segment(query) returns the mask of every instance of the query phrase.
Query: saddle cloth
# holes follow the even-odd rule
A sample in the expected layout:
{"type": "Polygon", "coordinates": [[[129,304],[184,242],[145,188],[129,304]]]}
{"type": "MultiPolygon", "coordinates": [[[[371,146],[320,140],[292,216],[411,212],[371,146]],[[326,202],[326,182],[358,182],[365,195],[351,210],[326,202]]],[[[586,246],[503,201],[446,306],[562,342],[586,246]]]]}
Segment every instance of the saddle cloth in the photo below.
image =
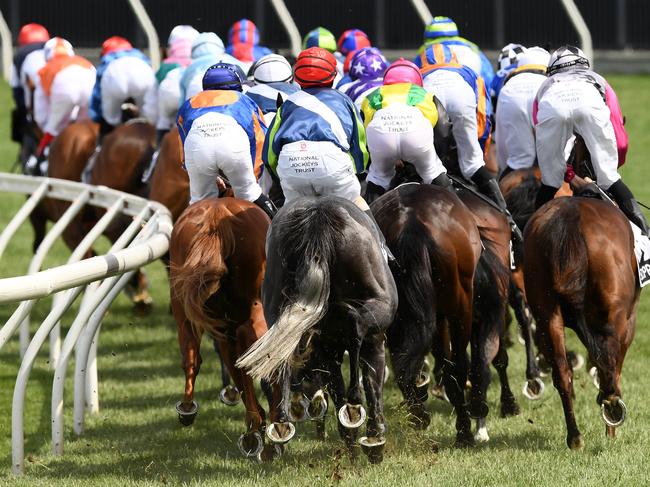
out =
{"type": "Polygon", "coordinates": [[[641,229],[634,224],[630,222],[634,234],[635,246],[635,254],[637,261],[637,265],[640,287],[643,287],[649,283],[650,283],[650,239],[642,234],[641,229]]]}

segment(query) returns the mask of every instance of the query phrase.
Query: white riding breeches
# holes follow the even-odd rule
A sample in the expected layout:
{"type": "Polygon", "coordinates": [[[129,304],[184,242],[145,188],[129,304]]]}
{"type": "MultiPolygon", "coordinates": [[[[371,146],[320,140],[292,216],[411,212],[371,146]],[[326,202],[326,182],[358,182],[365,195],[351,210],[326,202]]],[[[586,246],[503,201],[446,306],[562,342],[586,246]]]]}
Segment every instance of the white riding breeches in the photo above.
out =
{"type": "Polygon", "coordinates": [[[211,112],[203,115],[195,120],[185,140],[184,147],[185,165],[190,179],[190,204],[208,197],[217,196],[219,192],[215,182],[221,170],[229,181],[233,189],[235,197],[253,202],[258,199],[262,192],[261,188],[255,178],[250,149],[250,141],[244,129],[237,123],[233,117],[219,113],[211,112]]]}
{"type": "Polygon", "coordinates": [[[612,184],[620,179],[617,169],[618,165],[618,157],[616,140],[614,130],[610,120],[610,111],[602,97],[594,86],[580,80],[552,84],[545,92],[539,102],[536,131],[536,148],[543,184],[553,187],[561,187],[566,167],[565,146],[574,133],[582,136],[590,154],[598,185],[607,190],[612,184]]]}
{"type": "MultiPolygon", "coordinates": [[[[88,112],[90,99],[95,81],[95,70],[86,68],[76,65],[72,65],[61,70],[55,77],[50,89],[50,96],[47,104],[48,108],[43,127],[44,132],[57,136],[72,120],[84,120],[89,118],[88,112]]],[[[35,104],[35,110],[39,107],[35,104]]]]}
{"type": "Polygon", "coordinates": [[[299,141],[287,144],[283,146],[278,159],[277,173],[286,199],[286,204],[301,196],[338,196],[354,202],[360,195],[361,189],[351,157],[337,146],[330,142],[299,141]]]}
{"type": "Polygon", "coordinates": [[[389,190],[390,182],[395,175],[395,164],[400,160],[412,163],[423,182],[428,184],[439,175],[446,171],[434,148],[434,134],[432,125],[416,107],[400,104],[393,104],[376,112],[366,130],[367,143],[372,162],[368,171],[367,180],[389,190]]]}
{"type": "Polygon", "coordinates": [[[532,115],[533,102],[539,88],[547,76],[533,73],[523,73],[517,75],[507,82],[500,92],[496,112],[496,138],[497,158],[501,171],[507,167],[514,169],[526,169],[532,167],[536,158],[535,137],[532,115]]]}
{"type": "Polygon", "coordinates": [[[485,165],[483,154],[478,138],[477,113],[477,103],[475,93],[459,74],[442,69],[428,73],[424,79],[423,85],[426,90],[436,96],[444,106],[452,123],[452,132],[457,145],[458,153],[458,160],[461,172],[465,178],[470,179],[476,171],[485,165]]]}
{"type": "Polygon", "coordinates": [[[137,106],[142,109],[145,95],[156,82],[153,70],[144,60],[134,57],[122,57],[111,62],[106,69],[101,79],[101,100],[103,117],[107,123],[115,126],[121,122],[121,105],[127,98],[132,98],[137,106]]]}

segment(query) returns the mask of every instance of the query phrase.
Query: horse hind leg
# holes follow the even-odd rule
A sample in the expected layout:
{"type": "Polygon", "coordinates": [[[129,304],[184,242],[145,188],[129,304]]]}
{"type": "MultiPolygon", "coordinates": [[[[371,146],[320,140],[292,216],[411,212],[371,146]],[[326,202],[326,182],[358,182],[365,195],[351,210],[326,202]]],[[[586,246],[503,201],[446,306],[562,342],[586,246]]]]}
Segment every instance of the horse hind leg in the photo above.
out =
{"type": "Polygon", "coordinates": [[[383,385],[385,370],[385,352],[383,335],[374,335],[363,341],[361,352],[361,364],[364,388],[369,411],[366,436],[359,439],[361,447],[371,463],[381,463],[383,459],[386,429],[383,408],[383,385]]]}
{"type": "Polygon", "coordinates": [[[507,368],[509,364],[509,359],[507,349],[502,341],[500,341],[497,354],[492,363],[497,371],[499,377],[501,388],[501,395],[500,399],[501,405],[501,417],[515,416],[521,413],[515,397],[510,387],[507,372],[507,368]]]}
{"type": "Polygon", "coordinates": [[[222,403],[228,406],[235,406],[240,403],[241,395],[236,386],[232,385],[230,375],[222,357],[220,353],[220,348],[217,340],[213,340],[213,347],[219,359],[220,367],[220,372],[222,383],[222,388],[219,394],[219,398],[222,403]]]}
{"type": "Polygon", "coordinates": [[[183,399],[176,404],[176,410],[179,416],[179,420],[183,426],[190,426],[194,421],[198,412],[198,404],[194,399],[194,391],[195,381],[201,367],[200,342],[201,338],[192,325],[184,316],[177,317],[177,321],[179,328],[178,336],[182,357],[182,364],[185,374],[185,389],[183,399]]]}

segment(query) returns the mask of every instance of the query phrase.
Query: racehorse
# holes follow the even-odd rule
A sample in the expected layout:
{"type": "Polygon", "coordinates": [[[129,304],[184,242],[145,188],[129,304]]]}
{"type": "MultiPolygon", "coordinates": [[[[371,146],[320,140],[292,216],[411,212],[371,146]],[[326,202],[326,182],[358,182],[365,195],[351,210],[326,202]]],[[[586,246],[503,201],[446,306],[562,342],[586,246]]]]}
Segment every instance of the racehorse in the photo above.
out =
{"type": "Polygon", "coordinates": [[[625,421],[626,408],[621,398],[620,378],[624,357],[634,335],[640,290],[635,257],[633,234],[627,219],[614,205],[598,200],[575,197],[555,199],[545,204],[531,217],[525,230],[524,274],[527,299],[536,321],[540,348],[553,369],[553,382],[561,397],[567,428],[567,444],[572,450],[584,447],[584,440],[577,426],[572,404],[574,393],[571,368],[566,356],[564,327],[572,328],[586,347],[591,361],[597,369],[600,390],[597,397],[606,427],[606,436],[615,437],[615,429],[625,421]]]}
{"type": "MultiPolygon", "coordinates": [[[[270,330],[236,363],[254,377],[279,380],[285,385],[285,404],[288,404],[288,372],[291,367],[303,365],[311,379],[318,384],[324,381],[338,411],[339,431],[353,455],[356,434],[366,417],[359,378],[360,366],[368,409],[367,434],[358,441],[371,462],[381,462],[383,458],[385,425],[383,410],[383,379],[385,371],[384,334],[394,317],[397,307],[397,292],[393,278],[379,244],[379,237],[371,221],[354,203],[335,197],[302,197],[282,208],[274,219],[267,240],[267,265],[262,294],[264,310],[270,330]],[[350,381],[346,392],[341,366],[345,350],[350,354],[350,381]]],[[[276,431],[284,425],[274,424],[271,431],[276,431]]],[[[314,395],[314,401],[323,396],[314,395]]]]}
{"type": "MultiPolygon", "coordinates": [[[[260,290],[265,268],[265,238],[269,223],[268,217],[254,204],[234,198],[211,198],[192,204],[178,219],[173,229],[170,246],[171,266],[170,270],[172,311],[176,321],[186,380],[184,397],[176,406],[181,423],[186,426],[192,424],[198,411],[198,405],[193,399],[195,381],[201,366],[200,342],[203,333],[207,333],[218,342],[221,355],[242,396],[246,409],[246,432],[239,439],[239,449],[247,456],[269,459],[276,451],[270,444],[265,448],[262,433],[264,429],[265,413],[257,400],[252,378],[236,367],[235,362],[267,329],[260,298],[260,290]]],[[[280,410],[281,390],[276,383],[272,393],[266,387],[265,392],[270,396],[271,420],[277,423],[284,422],[284,414],[280,410]]]]}

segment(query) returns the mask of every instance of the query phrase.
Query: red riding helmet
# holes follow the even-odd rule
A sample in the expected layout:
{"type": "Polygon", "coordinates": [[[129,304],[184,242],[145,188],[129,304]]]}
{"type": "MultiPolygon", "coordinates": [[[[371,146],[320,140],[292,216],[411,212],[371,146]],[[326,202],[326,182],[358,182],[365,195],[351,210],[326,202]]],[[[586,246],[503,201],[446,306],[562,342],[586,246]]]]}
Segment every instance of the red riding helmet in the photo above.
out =
{"type": "Polygon", "coordinates": [[[332,53],[320,47],[312,47],[305,50],[300,53],[294,66],[294,76],[295,80],[302,88],[317,87],[331,87],[337,74],[337,64],[336,59],[332,53]]]}
{"type": "Polygon", "coordinates": [[[45,27],[39,24],[35,23],[30,23],[21,27],[18,37],[18,42],[19,46],[22,46],[28,44],[40,42],[44,42],[49,41],[50,37],[49,33],[45,27]]]}
{"type": "Polygon", "coordinates": [[[130,42],[126,39],[122,37],[118,36],[112,36],[105,40],[102,45],[102,49],[101,56],[114,52],[132,49],[133,47],[130,42]]]}

